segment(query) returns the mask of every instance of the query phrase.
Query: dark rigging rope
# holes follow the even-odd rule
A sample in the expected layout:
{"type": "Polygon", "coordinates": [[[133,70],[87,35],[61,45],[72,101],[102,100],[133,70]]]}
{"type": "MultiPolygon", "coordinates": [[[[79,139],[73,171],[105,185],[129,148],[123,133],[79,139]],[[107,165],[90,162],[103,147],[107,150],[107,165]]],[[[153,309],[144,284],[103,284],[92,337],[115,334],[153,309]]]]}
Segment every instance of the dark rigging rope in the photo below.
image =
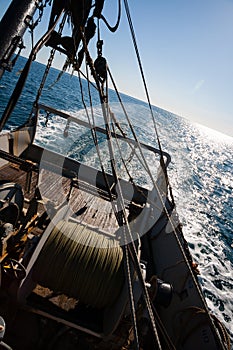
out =
{"type": "MultiPolygon", "coordinates": [[[[56,48],[53,48],[50,53],[50,57],[49,57],[45,71],[43,76],[41,82],[39,89],[38,89],[36,98],[34,102],[34,107],[37,107],[38,102],[42,93],[43,89],[49,73],[50,68],[51,68],[54,57],[56,52],[56,48]]],[[[64,13],[64,15],[60,25],[59,28],[58,34],[61,35],[63,29],[67,18],[67,13],[64,13]]]]}
{"type": "Polygon", "coordinates": [[[100,163],[101,170],[103,175],[106,187],[108,192],[109,198],[113,202],[113,198],[109,182],[104,167],[98,142],[98,138],[96,133],[96,129],[94,117],[92,101],[90,87],[90,81],[88,75],[88,71],[87,69],[88,84],[88,88],[89,100],[91,108],[92,124],[91,122],[87,107],[84,98],[82,83],[80,75],[80,71],[78,71],[79,80],[80,88],[82,99],[82,101],[90,126],[93,125],[93,127],[91,127],[91,132],[94,144],[96,148],[97,153],[100,163]]]}
{"type": "MultiPolygon", "coordinates": [[[[37,43],[31,52],[26,64],[19,78],[14,90],[1,118],[0,123],[0,133],[8,120],[16,105],[24,87],[27,77],[29,73],[32,62],[35,60],[37,54],[49,39],[60,18],[60,16],[59,16],[54,24],[42,37],[37,43]]],[[[62,14],[63,10],[61,13],[62,14]]]]}
{"type": "Polygon", "coordinates": [[[120,23],[121,13],[121,0],[118,0],[118,14],[117,21],[115,25],[116,26],[110,26],[110,25],[104,16],[101,13],[101,17],[100,17],[106,25],[108,29],[112,32],[115,32],[118,28],[120,23]]]}
{"type": "Polygon", "coordinates": [[[83,36],[83,40],[86,56],[87,61],[91,71],[91,73],[95,80],[96,84],[98,88],[102,109],[103,114],[105,122],[107,139],[110,156],[110,162],[112,170],[113,175],[116,185],[118,185],[118,195],[116,199],[116,204],[117,208],[116,209],[114,203],[111,199],[111,203],[117,220],[120,227],[123,227],[125,240],[125,244],[123,247],[125,264],[124,262],[125,271],[127,279],[127,284],[130,298],[129,298],[134,332],[135,348],[139,350],[139,342],[137,329],[136,318],[136,314],[133,293],[132,287],[132,283],[130,271],[129,259],[127,259],[128,253],[128,246],[126,245],[126,241],[132,241],[132,236],[129,225],[124,205],[123,195],[117,172],[116,166],[116,162],[113,150],[112,139],[111,132],[109,124],[109,112],[108,107],[106,103],[106,96],[103,96],[103,86],[101,87],[95,71],[94,65],[89,53],[87,47],[85,43],[85,39],[83,36]],[[126,227],[127,225],[127,234],[126,231],[126,227]]]}
{"type": "MultiPolygon", "coordinates": [[[[106,103],[107,99],[106,96],[103,96],[103,83],[100,87],[100,82],[97,77],[94,65],[87,48],[85,44],[85,39],[83,35],[83,39],[87,61],[98,88],[100,98],[102,107],[103,114],[105,122],[108,145],[109,150],[110,154],[110,160],[113,176],[115,180],[116,185],[118,185],[118,194],[116,202],[118,211],[116,217],[120,227],[124,227],[123,228],[125,240],[124,253],[127,258],[128,252],[128,246],[126,243],[130,241],[133,248],[133,251],[136,257],[134,255],[134,262],[137,266],[137,272],[140,273],[140,267],[136,252],[136,247],[132,235],[124,205],[123,195],[117,172],[116,165],[116,161],[113,149],[112,139],[109,122],[110,122],[109,113],[109,109],[106,103]]],[[[129,262],[128,263],[126,258],[125,269],[127,278],[127,282],[129,293],[130,306],[133,324],[135,343],[136,348],[139,349],[139,344],[135,314],[135,310],[134,299],[132,291],[132,285],[129,262]]],[[[159,338],[153,313],[150,302],[148,292],[145,292],[144,296],[151,323],[155,338],[157,342],[159,349],[161,349],[161,346],[159,338]]],[[[100,42],[100,37],[98,31],[98,42],[100,42]]],[[[146,291],[145,285],[143,290],[146,291]]],[[[144,283],[143,279],[141,283],[144,283]]]]}
{"type": "MultiPolygon", "coordinates": [[[[129,9],[128,2],[127,0],[124,0],[125,8],[128,20],[135,49],[142,78],[147,98],[148,104],[150,108],[152,119],[153,121],[156,134],[159,147],[160,150],[162,151],[161,143],[160,142],[158,133],[153,113],[146,82],[144,74],[140,57],[136,41],[136,38],[130,13],[129,9]]],[[[168,215],[168,217],[170,222],[172,226],[175,237],[180,248],[189,269],[190,273],[193,277],[194,282],[199,293],[199,296],[205,305],[205,301],[200,289],[200,288],[193,275],[193,272],[188,261],[185,253],[177,235],[176,229],[168,215]]],[[[161,158],[161,164],[163,168],[166,178],[172,201],[173,205],[174,203],[174,198],[172,193],[172,189],[168,179],[168,175],[165,166],[163,156],[161,158]]],[[[209,312],[208,314],[209,319],[212,324],[213,324],[213,322],[211,318],[209,312]]],[[[219,337],[218,339],[219,343],[220,343],[219,337]]],[[[167,216],[167,211],[166,214],[167,216]]]]}
{"type": "Polygon", "coordinates": [[[163,169],[168,186],[173,205],[174,203],[174,199],[171,187],[169,181],[167,171],[165,165],[164,159],[162,153],[162,148],[154,116],[151,103],[146,81],[139,52],[137,44],[136,37],[130,13],[128,2],[127,0],[124,0],[124,3],[128,21],[130,28],[132,38],[135,50],[142,79],[147,99],[148,104],[152,118],[153,123],[159,148],[161,153],[161,165],[163,169]]]}

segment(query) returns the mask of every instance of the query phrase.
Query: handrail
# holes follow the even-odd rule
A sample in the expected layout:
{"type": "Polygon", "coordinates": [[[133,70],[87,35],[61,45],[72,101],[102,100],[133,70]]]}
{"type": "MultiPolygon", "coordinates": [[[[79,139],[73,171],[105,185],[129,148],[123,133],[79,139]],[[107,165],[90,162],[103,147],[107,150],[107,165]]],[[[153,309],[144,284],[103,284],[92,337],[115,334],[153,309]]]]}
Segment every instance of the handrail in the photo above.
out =
{"type": "MultiPolygon", "coordinates": [[[[103,128],[96,126],[94,126],[76,117],[70,115],[64,112],[58,110],[52,107],[39,103],[37,107],[39,111],[39,109],[47,111],[51,113],[56,114],[67,120],[74,122],[78,124],[87,128],[92,129],[98,132],[102,133],[106,135],[106,130],[103,128]]],[[[115,138],[121,139],[136,146],[137,146],[137,142],[134,140],[125,136],[111,132],[111,135],[115,138]]],[[[149,145],[140,142],[141,147],[147,149],[152,152],[161,156],[161,151],[149,145]]],[[[167,158],[166,159],[165,166],[167,167],[171,161],[171,156],[166,152],[162,151],[162,155],[167,158]]]]}

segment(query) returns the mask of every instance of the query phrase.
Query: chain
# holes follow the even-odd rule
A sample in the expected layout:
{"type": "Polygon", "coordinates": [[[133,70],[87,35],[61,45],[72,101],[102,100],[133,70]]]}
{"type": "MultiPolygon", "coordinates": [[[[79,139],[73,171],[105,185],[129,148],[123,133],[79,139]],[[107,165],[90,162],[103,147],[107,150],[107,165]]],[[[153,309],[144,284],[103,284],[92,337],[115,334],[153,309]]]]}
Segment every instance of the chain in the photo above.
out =
{"type": "Polygon", "coordinates": [[[41,22],[43,15],[44,11],[44,7],[45,9],[47,5],[51,6],[51,4],[52,0],[44,0],[44,2],[40,0],[37,0],[35,3],[36,8],[39,10],[38,18],[34,21],[33,17],[28,15],[27,17],[26,15],[25,21],[30,30],[33,31],[37,25],[41,22]]]}
{"type": "MultiPolygon", "coordinates": [[[[52,64],[56,50],[54,47],[51,51],[45,71],[39,88],[37,94],[34,104],[34,107],[36,107],[39,99],[40,97],[45,84],[48,74],[52,64]]],[[[64,14],[61,24],[60,23],[58,34],[61,35],[63,28],[67,18],[67,14],[64,14]]]]}
{"type": "Polygon", "coordinates": [[[26,16],[25,22],[29,28],[30,30],[31,37],[32,49],[34,46],[34,30],[39,23],[41,22],[43,16],[44,10],[44,9],[47,5],[47,3],[50,7],[51,5],[52,0],[44,0],[44,2],[41,0],[36,0],[35,5],[39,12],[38,17],[35,21],[32,16],[26,16]]]}

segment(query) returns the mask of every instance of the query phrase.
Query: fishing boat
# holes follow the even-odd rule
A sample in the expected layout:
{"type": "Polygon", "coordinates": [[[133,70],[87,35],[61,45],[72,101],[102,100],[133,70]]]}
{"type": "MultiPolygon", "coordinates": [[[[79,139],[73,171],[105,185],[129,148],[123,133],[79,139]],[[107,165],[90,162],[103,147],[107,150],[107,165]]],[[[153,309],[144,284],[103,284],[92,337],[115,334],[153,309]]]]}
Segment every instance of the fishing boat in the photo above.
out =
{"type": "Polygon", "coordinates": [[[0,349],[144,349],[221,350],[230,349],[229,339],[225,328],[209,310],[199,283],[199,273],[197,265],[193,260],[178,217],[168,174],[170,155],[162,149],[142,67],[128,1],[123,1],[148,102],[148,107],[157,140],[154,145],[147,145],[139,140],[103,52],[102,25],[106,25],[113,32],[118,31],[121,15],[121,1],[116,25],[112,27],[104,16],[104,0],[63,1],[53,0],[13,0],[0,23],[0,71],[2,75],[11,71],[23,47],[23,38],[28,27],[32,34],[44,15],[50,13],[48,23],[41,38],[34,44],[25,65],[21,70],[18,79],[0,120],[0,232],[1,240],[0,263],[0,349]],[[68,67],[72,67],[79,79],[80,101],[83,105],[83,117],[79,118],[48,104],[41,103],[41,96],[56,52],[64,56],[65,62],[57,80],[68,67]],[[92,140],[93,164],[86,164],[76,159],[39,145],[35,141],[40,116],[44,117],[44,125],[48,127],[53,118],[60,118],[60,138],[67,143],[73,126],[77,132],[77,143],[81,142],[79,129],[92,140]],[[5,127],[21,96],[33,62],[44,45],[50,48],[47,64],[26,122],[10,130],[5,127]],[[119,118],[109,102],[109,84],[114,88],[123,117],[119,118]],[[98,116],[103,123],[97,123],[92,101],[92,94],[98,95],[100,105],[98,116]],[[137,166],[143,171],[149,180],[150,186],[144,186],[137,177],[137,166]],[[95,58],[89,49],[89,42],[96,42],[95,58]],[[69,34],[63,32],[67,22],[71,22],[69,34]],[[85,79],[87,89],[83,88],[85,79]]]}

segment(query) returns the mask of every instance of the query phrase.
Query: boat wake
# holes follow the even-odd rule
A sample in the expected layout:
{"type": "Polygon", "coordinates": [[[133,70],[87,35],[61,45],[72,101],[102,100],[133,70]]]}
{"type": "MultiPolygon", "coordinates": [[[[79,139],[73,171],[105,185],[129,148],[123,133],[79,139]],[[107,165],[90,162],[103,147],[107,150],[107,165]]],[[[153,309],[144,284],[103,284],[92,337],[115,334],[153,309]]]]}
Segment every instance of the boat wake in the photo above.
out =
{"type": "MultiPolygon", "coordinates": [[[[230,138],[216,140],[206,131],[173,114],[154,108],[154,112],[159,125],[163,125],[163,128],[159,128],[161,141],[164,149],[174,156],[168,169],[174,194],[176,198],[177,208],[183,227],[185,236],[189,243],[194,259],[198,264],[202,275],[201,284],[205,294],[209,308],[223,323],[231,333],[233,340],[233,302],[231,297],[233,288],[232,266],[233,262],[232,253],[232,235],[233,225],[231,219],[231,212],[233,207],[231,175],[232,171],[233,147],[230,138]]],[[[91,134],[87,129],[72,122],[67,127],[67,123],[59,116],[48,117],[44,114],[40,114],[39,125],[36,137],[36,144],[45,146],[49,149],[60,153],[89,165],[99,168],[99,164],[91,134]]],[[[152,145],[155,139],[153,129],[147,108],[142,104],[136,103],[127,103],[127,110],[139,140],[152,145]]],[[[139,184],[149,188],[151,184],[143,168],[138,167],[138,162],[134,161],[134,157],[130,148],[124,145],[124,154],[129,161],[129,168],[132,174],[136,174],[139,184]]],[[[110,171],[109,159],[106,136],[98,133],[101,155],[108,171],[110,171]]],[[[102,126],[101,111],[101,106],[96,106],[94,110],[96,126],[102,126]]],[[[69,111],[70,116],[85,120],[86,114],[85,110],[69,111]]],[[[153,157],[149,151],[146,156],[150,163],[153,174],[156,175],[156,171],[153,167],[153,157]]],[[[130,137],[130,132],[119,119],[123,131],[130,137]]],[[[113,111],[119,112],[121,108],[119,104],[114,104],[113,111]]],[[[122,177],[127,177],[123,170],[119,168],[122,177]]]]}

